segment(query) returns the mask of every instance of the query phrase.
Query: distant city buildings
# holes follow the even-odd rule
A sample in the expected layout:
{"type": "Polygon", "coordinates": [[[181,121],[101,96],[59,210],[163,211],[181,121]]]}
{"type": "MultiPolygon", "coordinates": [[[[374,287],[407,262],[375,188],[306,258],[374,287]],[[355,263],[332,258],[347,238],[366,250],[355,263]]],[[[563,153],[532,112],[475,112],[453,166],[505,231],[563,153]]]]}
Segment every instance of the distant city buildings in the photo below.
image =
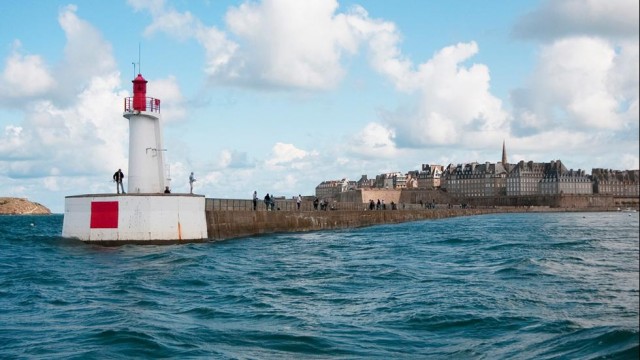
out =
{"type": "Polygon", "coordinates": [[[640,196],[639,170],[617,170],[594,168],[592,172],[593,189],[594,193],[605,194],[610,194],[616,196],[640,196]]]}
{"type": "Polygon", "coordinates": [[[417,188],[422,189],[433,189],[440,188],[441,184],[441,178],[445,168],[441,165],[422,164],[422,171],[417,173],[417,188]]]}
{"type": "Polygon", "coordinates": [[[451,164],[446,168],[441,181],[441,187],[447,190],[452,196],[459,197],[480,197],[505,195],[507,171],[501,163],[491,163],[479,164],[475,163],[461,164],[455,165],[451,164]]]}
{"type": "Polygon", "coordinates": [[[317,186],[315,191],[316,197],[322,199],[326,199],[335,198],[339,193],[346,192],[350,190],[355,190],[358,186],[355,181],[349,181],[345,178],[340,180],[334,180],[324,181],[317,186]]]}
{"type": "Polygon", "coordinates": [[[579,195],[600,194],[635,197],[640,196],[639,170],[612,170],[593,168],[591,176],[583,170],[567,169],[560,160],[545,162],[521,161],[512,165],[507,162],[506,148],[503,142],[501,162],[450,164],[446,167],[433,164],[423,164],[421,170],[413,170],[406,173],[395,172],[376,175],[375,179],[370,179],[364,174],[357,182],[344,179],[337,181],[324,181],[316,187],[316,197],[321,198],[333,198],[346,191],[358,189],[422,189],[427,190],[440,189],[457,198],[474,198],[528,196],[537,195],[579,195]]]}

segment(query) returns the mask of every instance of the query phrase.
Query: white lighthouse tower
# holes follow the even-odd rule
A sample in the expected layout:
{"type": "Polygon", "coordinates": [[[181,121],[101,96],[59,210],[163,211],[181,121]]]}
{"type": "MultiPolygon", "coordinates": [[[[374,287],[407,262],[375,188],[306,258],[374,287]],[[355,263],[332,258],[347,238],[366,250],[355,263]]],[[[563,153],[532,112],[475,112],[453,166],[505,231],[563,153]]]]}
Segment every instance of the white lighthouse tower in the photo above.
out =
{"type": "Polygon", "coordinates": [[[124,194],[90,194],[69,196],[65,197],[65,210],[62,237],[77,238],[85,242],[109,245],[117,245],[129,243],[148,244],[157,244],[204,241],[208,240],[205,213],[205,199],[204,195],[186,194],[164,194],[164,153],[160,118],[160,100],[146,96],[147,81],[139,73],[133,81],[133,97],[125,98],[123,115],[129,122],[130,133],[129,140],[128,192],[124,194]]]}
{"type": "Polygon", "coordinates": [[[124,117],[128,119],[130,132],[129,143],[128,193],[161,193],[164,189],[164,160],[162,144],[162,135],[160,125],[160,99],[146,98],[146,87],[147,81],[139,74],[133,81],[133,97],[125,99],[125,108],[124,117]]]}

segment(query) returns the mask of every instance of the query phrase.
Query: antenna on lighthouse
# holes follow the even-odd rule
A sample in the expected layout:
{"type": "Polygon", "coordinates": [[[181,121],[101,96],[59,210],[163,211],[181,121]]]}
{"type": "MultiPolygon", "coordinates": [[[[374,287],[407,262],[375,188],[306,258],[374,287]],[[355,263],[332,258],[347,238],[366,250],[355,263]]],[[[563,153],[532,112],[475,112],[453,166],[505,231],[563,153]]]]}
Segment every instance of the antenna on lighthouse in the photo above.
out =
{"type": "Polygon", "coordinates": [[[139,43],[139,50],[138,67],[138,72],[141,73],[141,43],[139,43]]]}
{"type": "Polygon", "coordinates": [[[138,60],[138,62],[132,62],[134,71],[133,78],[135,78],[137,74],[140,74],[141,72],[141,43],[139,43],[138,60]],[[137,73],[136,71],[136,64],[138,68],[138,69],[137,73]]]}

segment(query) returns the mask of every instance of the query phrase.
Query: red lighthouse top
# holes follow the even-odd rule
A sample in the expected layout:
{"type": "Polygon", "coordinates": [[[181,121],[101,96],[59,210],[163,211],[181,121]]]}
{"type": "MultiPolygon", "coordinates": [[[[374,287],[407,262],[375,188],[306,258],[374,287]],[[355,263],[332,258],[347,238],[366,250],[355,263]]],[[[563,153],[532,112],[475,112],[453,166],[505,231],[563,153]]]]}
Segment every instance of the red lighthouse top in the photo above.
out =
{"type": "Polygon", "coordinates": [[[138,76],[132,81],[133,85],[133,97],[125,98],[124,107],[125,113],[130,113],[136,111],[138,112],[142,111],[160,113],[160,99],[146,97],[146,91],[147,79],[146,81],[140,73],[138,76]]]}
{"type": "Polygon", "coordinates": [[[132,81],[133,85],[133,109],[140,111],[146,111],[146,88],[147,80],[145,80],[141,74],[137,74],[139,75],[132,81]]]}

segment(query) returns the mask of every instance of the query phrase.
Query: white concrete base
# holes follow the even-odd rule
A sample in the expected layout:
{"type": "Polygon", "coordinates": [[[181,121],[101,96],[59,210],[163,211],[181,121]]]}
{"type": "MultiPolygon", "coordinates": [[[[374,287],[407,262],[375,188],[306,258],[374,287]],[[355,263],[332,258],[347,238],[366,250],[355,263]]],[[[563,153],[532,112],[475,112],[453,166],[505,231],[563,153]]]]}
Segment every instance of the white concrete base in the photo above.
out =
{"type": "Polygon", "coordinates": [[[163,244],[187,242],[200,242],[208,240],[205,213],[205,197],[201,195],[179,194],[90,194],[66,197],[62,236],[69,238],[76,238],[85,242],[107,245],[118,245],[130,243],[145,244],[163,244]]]}

